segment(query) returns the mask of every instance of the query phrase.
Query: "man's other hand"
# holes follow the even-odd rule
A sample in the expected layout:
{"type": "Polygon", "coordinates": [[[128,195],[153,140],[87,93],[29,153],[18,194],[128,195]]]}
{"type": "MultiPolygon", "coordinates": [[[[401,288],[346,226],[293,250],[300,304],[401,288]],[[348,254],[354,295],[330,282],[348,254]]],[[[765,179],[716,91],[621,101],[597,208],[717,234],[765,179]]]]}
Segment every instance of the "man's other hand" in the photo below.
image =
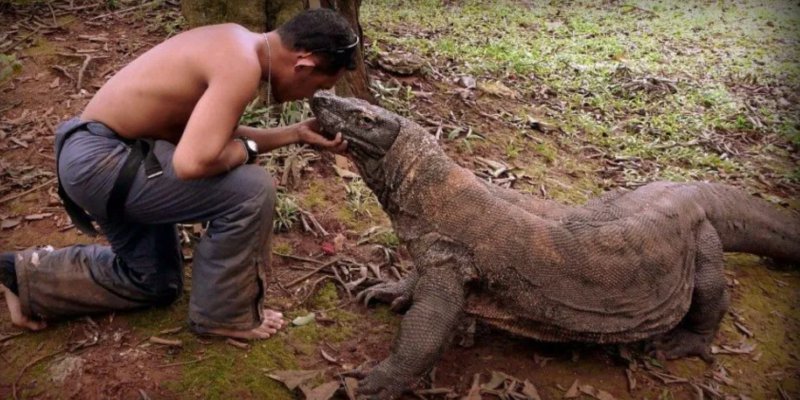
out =
{"type": "Polygon", "coordinates": [[[328,139],[321,133],[321,129],[316,119],[317,118],[311,118],[294,125],[297,130],[298,140],[302,143],[310,144],[335,153],[341,153],[345,151],[347,146],[347,141],[343,139],[341,133],[337,133],[333,139],[328,139]]]}

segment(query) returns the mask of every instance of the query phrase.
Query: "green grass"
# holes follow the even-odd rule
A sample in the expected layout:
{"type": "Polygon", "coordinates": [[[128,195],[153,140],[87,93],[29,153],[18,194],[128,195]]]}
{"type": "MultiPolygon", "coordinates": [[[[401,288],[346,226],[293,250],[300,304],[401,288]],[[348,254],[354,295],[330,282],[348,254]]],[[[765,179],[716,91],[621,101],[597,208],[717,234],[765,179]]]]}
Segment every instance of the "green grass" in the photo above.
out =
{"type": "MultiPolygon", "coordinates": [[[[544,86],[552,90],[563,108],[553,110],[554,118],[563,131],[557,140],[568,147],[590,142],[613,156],[639,157],[655,162],[659,168],[645,179],[715,179],[720,172],[749,176],[755,168],[749,159],[689,144],[705,132],[713,132],[715,141],[736,137],[773,135],[800,144],[800,108],[796,103],[780,108],[774,95],[754,95],[747,87],[762,86],[769,90],[796,91],[800,88],[800,59],[795,45],[800,31],[800,9],[792,2],[741,2],[728,6],[708,3],[684,2],[628,1],[619,6],[603,6],[591,1],[574,2],[568,7],[538,4],[528,6],[512,1],[487,2],[471,1],[452,3],[429,0],[407,1],[400,8],[395,1],[378,0],[362,6],[362,20],[372,53],[397,49],[417,53],[430,60],[433,68],[448,76],[473,75],[480,81],[500,79],[535,104],[555,105],[536,94],[544,86]],[[671,80],[676,90],[623,89],[629,83],[655,77],[671,80]],[[677,144],[665,151],[660,145],[668,143],[677,144]],[[753,118],[763,123],[754,126],[753,118]]],[[[506,142],[500,150],[510,159],[526,162],[537,162],[513,143],[506,142]]],[[[779,177],[791,176],[791,165],[769,165],[779,177]]],[[[553,152],[541,145],[534,152],[552,161],[553,152]]],[[[472,142],[460,142],[459,151],[473,154],[472,142]]],[[[789,178],[779,178],[782,183],[791,183],[789,178]]]]}

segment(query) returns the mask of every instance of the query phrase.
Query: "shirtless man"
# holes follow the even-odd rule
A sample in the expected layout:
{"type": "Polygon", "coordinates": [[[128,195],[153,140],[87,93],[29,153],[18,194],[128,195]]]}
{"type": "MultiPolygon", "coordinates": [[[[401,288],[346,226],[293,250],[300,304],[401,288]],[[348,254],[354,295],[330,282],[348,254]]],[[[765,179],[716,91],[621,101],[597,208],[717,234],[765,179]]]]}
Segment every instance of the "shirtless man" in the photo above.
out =
{"type": "Polygon", "coordinates": [[[182,293],[183,273],[176,223],[210,221],[207,231],[194,251],[189,319],[194,332],[246,339],[266,339],[283,326],[282,314],[262,307],[268,273],[275,192],[272,179],[264,169],[253,164],[258,152],[266,152],[293,143],[308,143],[337,153],[347,146],[338,134],[331,140],[321,135],[315,119],[282,128],[260,129],[237,125],[246,105],[256,96],[260,81],[269,81],[274,99],[279,102],[310,97],[317,90],[331,88],[353,62],[352,58],[358,41],[346,20],[332,10],[320,9],[304,12],[274,31],[259,34],[232,23],[191,29],[159,44],[119,71],[92,98],[82,115],[61,125],[56,134],[59,177],[67,204],[72,201],[95,221],[111,245],[77,245],[61,249],[37,248],[0,255],[0,284],[15,325],[33,330],[45,328],[45,320],[92,313],[169,304],[182,293]],[[129,185],[118,184],[129,158],[142,142],[145,161],[133,164],[129,185]],[[127,186],[121,201],[115,202],[117,186],[127,186]]]}

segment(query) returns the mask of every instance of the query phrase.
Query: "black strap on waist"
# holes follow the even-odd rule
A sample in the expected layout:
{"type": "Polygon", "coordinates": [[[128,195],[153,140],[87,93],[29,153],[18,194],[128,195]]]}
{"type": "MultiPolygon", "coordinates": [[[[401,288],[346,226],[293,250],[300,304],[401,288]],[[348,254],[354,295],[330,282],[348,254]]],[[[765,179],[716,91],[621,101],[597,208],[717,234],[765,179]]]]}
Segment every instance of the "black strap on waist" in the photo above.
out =
{"type": "Polygon", "coordinates": [[[124,206],[136,175],[140,166],[144,161],[145,173],[148,179],[154,178],[163,174],[161,167],[153,151],[155,143],[152,139],[139,139],[132,142],[131,150],[122,167],[110,193],[107,205],[107,216],[110,221],[124,221],[124,206]]]}
{"type": "MultiPolygon", "coordinates": [[[[155,142],[151,139],[139,139],[131,141],[122,140],[131,145],[131,150],[125,160],[110,193],[106,208],[108,220],[114,222],[122,222],[124,218],[124,206],[139,167],[144,162],[146,175],[148,179],[160,176],[163,172],[161,167],[153,151],[155,142]]],[[[58,192],[64,204],[65,208],[73,223],[79,230],[90,236],[95,236],[99,233],[92,222],[93,218],[82,208],[78,205],[66,194],[59,175],[58,180],[58,192]]],[[[60,157],[64,144],[70,136],[87,125],[90,121],[80,123],[65,132],[57,150],[56,170],[58,171],[60,157]]]]}

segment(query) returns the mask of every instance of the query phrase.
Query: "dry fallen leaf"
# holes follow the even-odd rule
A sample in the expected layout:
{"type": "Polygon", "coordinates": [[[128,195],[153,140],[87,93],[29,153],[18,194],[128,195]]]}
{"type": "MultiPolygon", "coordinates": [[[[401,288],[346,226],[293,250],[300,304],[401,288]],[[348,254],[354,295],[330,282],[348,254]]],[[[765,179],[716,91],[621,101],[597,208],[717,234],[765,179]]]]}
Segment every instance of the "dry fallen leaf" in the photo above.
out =
{"type": "Polygon", "coordinates": [[[579,384],[578,380],[575,380],[571,386],[567,391],[564,396],[564,398],[577,398],[580,394],[579,388],[579,384]]]}
{"type": "Polygon", "coordinates": [[[481,391],[480,378],[480,374],[475,374],[474,376],[472,385],[467,395],[460,400],[481,400],[480,389],[481,391]]]}
{"type": "Polygon", "coordinates": [[[599,400],[616,400],[614,396],[607,392],[596,388],[590,385],[579,385],[579,391],[592,397],[599,400]]]}
{"type": "Polygon", "coordinates": [[[482,389],[492,390],[497,388],[503,384],[506,380],[511,378],[507,374],[497,371],[492,371],[492,375],[490,379],[486,384],[482,385],[482,389]]]}
{"type": "Polygon", "coordinates": [[[350,377],[346,377],[344,380],[344,384],[345,390],[349,400],[356,400],[356,394],[358,386],[358,380],[354,378],[350,377]]]}
{"type": "Polygon", "coordinates": [[[277,371],[267,374],[267,376],[283,383],[289,390],[293,390],[302,384],[314,378],[324,371],[322,370],[284,370],[282,371],[277,371]]]}
{"type": "Polygon", "coordinates": [[[307,388],[304,385],[300,387],[302,392],[305,396],[306,400],[329,400],[335,393],[338,389],[340,385],[337,381],[331,381],[318,386],[312,389],[307,388]]]}
{"type": "Polygon", "coordinates": [[[343,168],[334,165],[334,169],[339,176],[345,179],[353,179],[361,177],[357,174],[353,172],[343,168]]]}
{"type": "Polygon", "coordinates": [[[4,219],[0,224],[0,229],[10,229],[15,227],[21,223],[21,219],[4,219]]]}
{"type": "Polygon", "coordinates": [[[541,400],[541,398],[536,388],[530,381],[526,380],[525,380],[523,384],[522,393],[524,395],[530,400],[541,400]]]}
{"type": "Polygon", "coordinates": [[[505,85],[501,82],[497,81],[490,81],[488,82],[481,82],[477,84],[477,88],[482,91],[486,93],[491,94],[498,97],[505,98],[519,99],[520,97],[519,93],[505,85]]]}
{"type": "Polygon", "coordinates": [[[712,344],[711,349],[712,354],[750,354],[756,349],[756,345],[751,343],[743,343],[737,348],[727,345],[723,345],[720,347],[712,344]]]}
{"type": "Polygon", "coordinates": [[[338,360],[334,357],[326,352],[325,351],[325,350],[321,348],[319,349],[322,357],[327,361],[334,364],[339,364],[338,360]]]}

